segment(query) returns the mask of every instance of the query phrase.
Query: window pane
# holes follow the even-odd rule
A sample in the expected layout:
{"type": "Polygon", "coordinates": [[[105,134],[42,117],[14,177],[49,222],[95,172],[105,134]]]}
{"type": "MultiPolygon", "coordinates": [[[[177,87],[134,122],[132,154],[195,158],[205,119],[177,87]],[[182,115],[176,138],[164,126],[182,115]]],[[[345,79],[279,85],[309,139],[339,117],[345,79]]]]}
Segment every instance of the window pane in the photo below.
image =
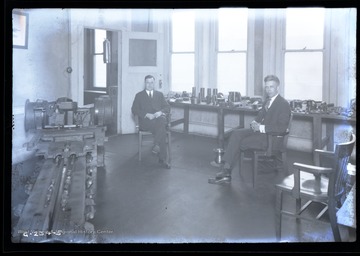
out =
{"type": "Polygon", "coordinates": [[[103,30],[95,29],[95,53],[103,53],[103,42],[106,38],[106,30],[103,30]]]}
{"type": "Polygon", "coordinates": [[[157,62],[157,41],[155,40],[133,39],[129,39],[129,66],[156,66],[157,62]]]}
{"type": "Polygon", "coordinates": [[[291,100],[296,99],[305,100],[309,99],[321,101],[322,99],[322,79],[323,75],[322,64],[323,54],[318,52],[303,52],[299,53],[285,53],[285,70],[284,95],[286,99],[291,100]]]}
{"type": "Polygon", "coordinates": [[[187,11],[181,10],[183,11],[174,11],[172,18],[172,52],[193,52],[195,44],[195,26],[194,11],[187,11]]]}
{"type": "Polygon", "coordinates": [[[172,54],[172,59],[171,82],[171,90],[177,92],[187,91],[191,91],[191,88],[195,86],[194,83],[194,54],[172,54]]]}
{"type": "Polygon", "coordinates": [[[95,58],[94,63],[94,87],[97,87],[106,88],[106,65],[103,61],[103,56],[101,55],[95,55],[94,58],[95,58]]]}
{"type": "Polygon", "coordinates": [[[230,91],[236,91],[241,93],[242,96],[246,94],[246,53],[219,53],[218,56],[218,72],[217,79],[218,88],[219,92],[226,94],[230,91]]]}
{"type": "Polygon", "coordinates": [[[232,9],[219,9],[218,29],[219,33],[218,42],[218,47],[219,51],[227,51],[236,50],[234,51],[243,50],[247,50],[247,20],[248,14],[247,9],[234,8],[232,9]]]}
{"type": "Polygon", "coordinates": [[[324,8],[304,8],[298,9],[294,8],[286,9],[286,49],[323,49],[324,19],[324,8]]]}

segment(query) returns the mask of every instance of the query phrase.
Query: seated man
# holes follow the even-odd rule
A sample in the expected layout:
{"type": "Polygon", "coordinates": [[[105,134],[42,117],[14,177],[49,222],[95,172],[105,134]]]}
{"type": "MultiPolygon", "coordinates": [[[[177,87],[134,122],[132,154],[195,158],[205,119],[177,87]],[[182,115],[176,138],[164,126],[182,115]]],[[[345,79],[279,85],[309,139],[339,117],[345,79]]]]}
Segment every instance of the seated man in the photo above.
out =
{"type": "Polygon", "coordinates": [[[221,168],[221,171],[217,174],[215,178],[209,179],[209,184],[216,184],[231,183],[231,171],[236,160],[236,157],[241,150],[254,149],[266,149],[267,145],[267,139],[266,134],[267,132],[276,133],[282,133],[286,131],[290,120],[291,110],[289,103],[281,96],[279,94],[280,81],[277,76],[272,75],[264,77],[265,89],[264,87],[267,97],[262,108],[250,125],[251,128],[246,128],[234,130],[230,136],[228,145],[225,151],[222,164],[217,164],[214,160],[210,165],[221,168]]]}
{"type": "Polygon", "coordinates": [[[137,93],[133,102],[132,109],[132,113],[138,116],[139,124],[140,129],[149,131],[154,134],[154,146],[152,150],[153,154],[158,154],[159,158],[159,163],[163,165],[166,164],[167,153],[166,148],[166,131],[167,119],[166,115],[170,112],[170,106],[166,100],[162,92],[154,90],[155,79],[152,75],[147,75],[144,80],[145,89],[137,93]]]}

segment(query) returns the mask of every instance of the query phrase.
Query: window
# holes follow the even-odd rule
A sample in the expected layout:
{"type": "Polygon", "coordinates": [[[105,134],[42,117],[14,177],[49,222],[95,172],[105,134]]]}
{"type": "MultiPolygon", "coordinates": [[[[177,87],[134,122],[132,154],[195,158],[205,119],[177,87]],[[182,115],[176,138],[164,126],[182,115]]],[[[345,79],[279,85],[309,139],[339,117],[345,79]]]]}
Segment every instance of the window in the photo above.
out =
{"type": "Polygon", "coordinates": [[[225,95],[232,91],[251,96],[258,91],[258,86],[262,87],[263,71],[271,70],[283,75],[284,97],[290,100],[295,99],[307,99],[322,100],[324,87],[324,60],[325,48],[324,44],[325,30],[325,8],[284,8],[285,14],[283,31],[274,23],[261,11],[256,11],[246,8],[220,8],[213,12],[209,12],[205,15],[197,10],[173,10],[171,18],[171,38],[170,42],[171,56],[170,82],[172,91],[179,92],[186,91],[190,92],[192,87],[201,87],[216,88],[225,95]],[[272,56],[276,50],[276,63],[263,63],[264,57],[272,56]],[[262,40],[271,40],[276,44],[266,49],[267,44],[262,40]],[[270,32],[274,35],[271,39],[261,37],[270,32]],[[273,29],[276,28],[275,36],[273,29]]]}
{"type": "Polygon", "coordinates": [[[172,34],[171,49],[171,90],[176,92],[189,91],[195,86],[195,17],[195,13],[190,10],[174,10],[172,16],[172,25],[171,30],[172,34]]]}
{"type": "Polygon", "coordinates": [[[106,38],[106,30],[95,29],[95,34],[94,38],[95,44],[95,50],[93,55],[94,61],[94,87],[106,88],[106,63],[104,63],[103,58],[103,43],[106,38]]]}
{"type": "Polygon", "coordinates": [[[199,85],[194,84],[196,80],[195,73],[203,78],[208,76],[203,73],[211,70],[215,70],[214,75],[210,75],[216,82],[209,84],[209,87],[217,87],[218,90],[226,94],[230,91],[236,91],[246,94],[247,70],[247,62],[248,20],[248,12],[247,8],[223,8],[215,12],[192,10],[174,10],[171,19],[171,90],[176,92],[191,91],[191,87],[206,87],[207,83],[199,85]],[[213,14],[218,15],[217,29],[209,34],[208,28],[212,22],[213,14]],[[206,55],[208,46],[203,43],[210,44],[215,51],[211,51],[209,59],[206,55]],[[196,18],[199,22],[199,35],[195,35],[196,18]],[[195,57],[199,55],[199,63],[195,65],[196,62],[195,57]],[[216,60],[214,63],[205,60],[216,60]],[[213,42],[209,42],[208,38],[212,38],[213,42]],[[200,52],[195,52],[196,48],[200,52]],[[201,39],[198,42],[196,38],[201,39]]]}
{"type": "Polygon", "coordinates": [[[142,39],[130,39],[129,42],[129,66],[154,66],[154,68],[157,64],[157,44],[156,40],[142,39]]]}
{"type": "Polygon", "coordinates": [[[219,92],[222,92],[226,94],[231,91],[236,91],[244,95],[246,94],[246,81],[247,79],[246,74],[247,70],[246,66],[247,62],[247,26],[248,14],[247,9],[241,8],[233,8],[229,9],[219,9],[218,16],[217,64],[217,85],[219,92]]]}
{"type": "Polygon", "coordinates": [[[85,77],[84,75],[86,89],[91,89],[102,90],[106,89],[107,85],[107,65],[104,61],[103,46],[104,42],[107,37],[107,31],[100,29],[85,29],[85,77]]]}
{"type": "Polygon", "coordinates": [[[323,76],[324,33],[324,22],[325,10],[322,8],[310,8],[302,9],[290,8],[286,10],[286,29],[284,59],[284,85],[285,83],[284,94],[285,98],[290,100],[297,99],[305,99],[322,100],[323,76]]]}

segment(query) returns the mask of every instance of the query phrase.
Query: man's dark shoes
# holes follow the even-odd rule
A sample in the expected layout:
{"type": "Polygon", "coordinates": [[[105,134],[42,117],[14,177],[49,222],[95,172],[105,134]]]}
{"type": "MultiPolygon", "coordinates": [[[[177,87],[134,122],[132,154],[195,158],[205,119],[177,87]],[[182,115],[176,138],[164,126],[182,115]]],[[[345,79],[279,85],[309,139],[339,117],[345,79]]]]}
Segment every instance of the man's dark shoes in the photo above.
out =
{"type": "Polygon", "coordinates": [[[220,171],[220,172],[217,173],[215,178],[210,178],[208,181],[208,183],[213,184],[229,184],[231,181],[231,169],[227,169],[223,167],[222,167],[220,171]]]}
{"type": "Polygon", "coordinates": [[[152,149],[152,153],[155,154],[159,154],[160,152],[160,147],[158,145],[154,145],[152,149]]]}
{"type": "Polygon", "coordinates": [[[230,184],[231,182],[231,176],[225,176],[227,177],[217,178],[212,178],[208,179],[208,183],[211,184],[230,184]]]}
{"type": "Polygon", "coordinates": [[[231,174],[230,170],[226,169],[222,169],[221,171],[216,174],[216,178],[230,177],[231,175],[231,174]]]}
{"type": "Polygon", "coordinates": [[[162,159],[159,159],[159,164],[163,167],[167,169],[171,169],[171,165],[162,159]]]}
{"type": "Polygon", "coordinates": [[[223,166],[223,163],[218,163],[214,161],[210,162],[211,166],[219,168],[223,166]]]}

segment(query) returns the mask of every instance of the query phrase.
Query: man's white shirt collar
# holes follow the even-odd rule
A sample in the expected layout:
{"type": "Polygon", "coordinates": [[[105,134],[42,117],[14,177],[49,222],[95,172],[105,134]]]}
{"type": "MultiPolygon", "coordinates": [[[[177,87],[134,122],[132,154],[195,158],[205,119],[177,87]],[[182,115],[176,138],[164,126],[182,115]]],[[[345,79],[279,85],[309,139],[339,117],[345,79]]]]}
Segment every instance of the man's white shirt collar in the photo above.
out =
{"type": "Polygon", "coordinates": [[[275,99],[279,94],[277,94],[271,98],[270,99],[269,107],[270,107],[275,99]]]}

